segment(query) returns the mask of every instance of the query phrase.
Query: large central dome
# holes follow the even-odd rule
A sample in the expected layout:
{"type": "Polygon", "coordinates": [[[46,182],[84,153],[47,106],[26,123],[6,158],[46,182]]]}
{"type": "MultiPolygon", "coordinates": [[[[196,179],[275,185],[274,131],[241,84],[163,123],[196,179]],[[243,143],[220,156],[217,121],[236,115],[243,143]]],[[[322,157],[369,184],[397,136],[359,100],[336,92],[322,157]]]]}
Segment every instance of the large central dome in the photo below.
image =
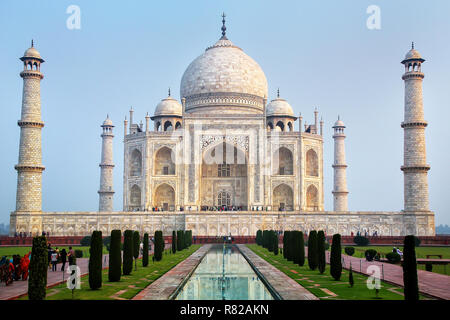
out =
{"type": "Polygon", "coordinates": [[[206,49],[204,53],[193,61],[188,67],[184,73],[181,81],[180,90],[180,98],[186,98],[186,113],[263,113],[264,104],[263,101],[268,93],[266,77],[260,66],[240,48],[236,46],[224,36],[212,46],[206,49]]]}

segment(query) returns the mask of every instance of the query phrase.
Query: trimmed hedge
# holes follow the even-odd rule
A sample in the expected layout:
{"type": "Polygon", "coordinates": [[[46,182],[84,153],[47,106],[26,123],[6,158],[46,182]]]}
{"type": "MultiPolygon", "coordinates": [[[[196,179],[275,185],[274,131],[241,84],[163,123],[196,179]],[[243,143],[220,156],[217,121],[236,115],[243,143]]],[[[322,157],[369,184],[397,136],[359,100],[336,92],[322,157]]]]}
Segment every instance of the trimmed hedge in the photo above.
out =
{"type": "Polygon", "coordinates": [[[135,263],[135,270],[137,270],[137,259],[139,258],[140,244],[140,235],[138,231],[134,231],[133,234],[133,255],[135,263]]]}
{"type": "Polygon", "coordinates": [[[399,263],[401,261],[401,257],[398,253],[390,252],[386,254],[386,257],[389,263],[399,263]]]}
{"type": "Polygon", "coordinates": [[[80,245],[83,246],[90,246],[91,242],[91,236],[87,236],[83,237],[80,241],[80,245]]]}
{"type": "Polygon", "coordinates": [[[355,251],[354,247],[345,247],[344,250],[347,255],[352,256],[354,256],[352,255],[356,252],[355,251]]]}
{"type": "Polygon", "coordinates": [[[143,267],[144,267],[148,266],[149,258],[149,253],[148,255],[149,249],[149,238],[148,233],[144,233],[143,246],[143,252],[142,261],[143,267]]]}
{"type": "Polygon", "coordinates": [[[404,290],[404,294],[405,300],[414,301],[418,301],[419,299],[418,283],[417,270],[417,266],[415,250],[415,236],[411,235],[407,235],[404,240],[403,263],[403,270],[404,290]]]}
{"type": "Polygon", "coordinates": [[[29,300],[41,300],[45,299],[46,293],[47,279],[48,261],[47,240],[45,236],[39,236],[33,238],[31,257],[29,268],[28,291],[28,296],[29,300]]]}
{"type": "Polygon", "coordinates": [[[111,282],[115,282],[120,281],[121,275],[121,268],[122,264],[121,249],[122,244],[121,241],[121,230],[111,230],[111,238],[109,256],[109,261],[108,280],[111,282]]]}
{"type": "Polygon", "coordinates": [[[297,238],[298,246],[297,244],[298,250],[298,264],[299,266],[303,266],[305,262],[305,251],[304,236],[302,231],[298,231],[298,240],[297,238]]]}
{"type": "Polygon", "coordinates": [[[89,273],[89,287],[92,289],[97,289],[101,288],[102,284],[102,256],[103,252],[102,231],[93,231],[91,238],[91,242],[89,252],[90,254],[88,267],[89,273]]]}
{"type": "Polygon", "coordinates": [[[340,280],[340,279],[342,272],[341,250],[341,238],[340,234],[335,234],[333,236],[331,248],[330,261],[330,273],[332,277],[336,280],[340,280]]]}
{"type": "Polygon", "coordinates": [[[74,250],[75,254],[75,257],[78,258],[82,258],[83,256],[83,251],[80,249],[76,249],[74,250]]]}
{"type": "Polygon", "coordinates": [[[377,251],[373,249],[367,249],[364,254],[364,257],[365,255],[367,261],[373,261],[374,257],[377,255],[377,251]]]}
{"type": "Polygon", "coordinates": [[[127,230],[124,232],[124,236],[123,257],[123,275],[127,275],[131,274],[132,270],[133,260],[133,231],[131,230],[127,230]]]}
{"type": "Polygon", "coordinates": [[[288,247],[287,242],[289,234],[289,231],[284,231],[283,236],[283,258],[286,259],[287,259],[287,253],[288,247]]]}
{"type": "Polygon", "coordinates": [[[354,241],[355,244],[359,246],[365,246],[369,245],[369,239],[363,236],[355,236],[353,241],[354,241]]]}
{"type": "Polygon", "coordinates": [[[261,246],[262,244],[262,232],[261,230],[257,230],[256,236],[256,240],[255,240],[257,245],[261,246]]]}
{"type": "Polygon", "coordinates": [[[278,255],[279,251],[278,244],[279,239],[278,238],[278,234],[274,231],[272,231],[273,248],[273,251],[274,255],[278,255]]]}

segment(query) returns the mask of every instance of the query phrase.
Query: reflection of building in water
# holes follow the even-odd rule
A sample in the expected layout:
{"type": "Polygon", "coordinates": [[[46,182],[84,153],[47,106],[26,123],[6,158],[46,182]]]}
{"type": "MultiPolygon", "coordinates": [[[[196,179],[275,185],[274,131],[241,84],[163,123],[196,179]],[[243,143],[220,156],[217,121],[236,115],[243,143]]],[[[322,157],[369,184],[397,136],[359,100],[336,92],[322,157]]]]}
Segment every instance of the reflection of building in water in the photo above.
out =
{"type": "Polygon", "coordinates": [[[218,249],[212,248],[205,256],[197,268],[178,295],[176,300],[235,300],[239,299],[248,300],[264,300],[273,299],[271,295],[262,282],[254,272],[243,256],[235,249],[230,248],[223,253],[221,248],[218,249]]]}
{"type": "MultiPolygon", "coordinates": [[[[345,235],[367,231],[371,234],[376,231],[380,235],[434,235],[434,213],[429,210],[427,172],[424,131],[427,124],[423,118],[421,56],[415,49],[410,49],[402,63],[406,66],[403,78],[405,82],[404,167],[405,210],[400,212],[348,212],[347,167],[344,142],[344,123],[340,119],[334,124],[335,153],[332,165],[334,169],[334,184],[332,190],[335,211],[324,211],[323,142],[323,122],[315,109],[313,121],[307,123],[301,116],[296,117],[290,104],[278,94],[269,101],[268,83],[262,68],[240,48],[228,39],[224,30],[222,36],[214,45],[209,47],[187,67],[182,77],[180,87],[180,103],[170,93],[157,104],[153,116],[145,115],[145,122],[135,123],[133,109],[124,124],[123,212],[112,212],[113,194],[112,120],[108,119],[103,124],[103,139],[99,212],[42,212],[41,206],[42,174],[44,167],[41,162],[41,130],[44,125],[40,115],[40,82],[43,77],[40,67],[44,61],[33,45],[21,58],[24,63],[22,117],[19,123],[21,134],[19,154],[16,211],[11,214],[11,232],[49,232],[53,235],[85,235],[99,229],[108,235],[112,229],[130,229],[153,233],[157,229],[168,235],[175,229],[191,229],[194,235],[222,236],[227,235],[254,235],[258,229],[304,230],[322,229],[328,234],[339,233],[345,235]]],[[[377,167],[369,169],[375,175],[377,167]]],[[[362,134],[375,134],[369,130],[362,134]]]]}

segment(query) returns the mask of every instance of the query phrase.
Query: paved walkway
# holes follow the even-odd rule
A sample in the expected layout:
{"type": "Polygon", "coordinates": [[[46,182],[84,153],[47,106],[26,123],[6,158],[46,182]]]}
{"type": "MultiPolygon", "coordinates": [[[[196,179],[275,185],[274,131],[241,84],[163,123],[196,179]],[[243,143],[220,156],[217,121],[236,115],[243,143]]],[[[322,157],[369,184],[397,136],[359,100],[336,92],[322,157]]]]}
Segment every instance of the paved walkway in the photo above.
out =
{"type": "MultiPolygon", "coordinates": [[[[354,271],[369,275],[367,272],[367,268],[371,265],[375,265],[379,266],[382,272],[381,279],[403,287],[403,270],[401,266],[393,264],[374,261],[369,262],[365,260],[365,258],[362,259],[342,254],[343,262],[343,267],[348,270],[351,262],[354,271]]],[[[422,270],[417,270],[418,275],[419,289],[421,293],[445,300],[450,300],[450,276],[422,270]]],[[[330,252],[327,250],[326,259],[329,264],[329,260],[330,252]]]]}
{"type": "Polygon", "coordinates": [[[186,280],[187,281],[192,273],[200,262],[211,246],[209,243],[201,247],[191,255],[148,286],[134,297],[133,300],[169,300],[179,287],[180,289],[186,280]]]}
{"type": "Polygon", "coordinates": [[[244,244],[238,244],[241,253],[247,257],[257,269],[261,273],[280,296],[284,300],[319,300],[317,297],[284,273],[260,257],[256,254],[244,244]]]}
{"type": "MultiPolygon", "coordinates": [[[[5,286],[4,282],[0,282],[0,300],[8,300],[15,299],[28,293],[28,281],[18,280],[20,281],[14,281],[10,286],[5,286]]],[[[67,281],[69,274],[61,271],[61,264],[58,264],[57,269],[58,271],[53,272],[51,269],[48,269],[47,280],[47,288],[60,284],[67,281]],[[64,281],[62,280],[64,275],[64,281]]],[[[81,276],[88,274],[88,268],[89,258],[77,258],[77,266],[80,267],[81,276]]],[[[109,264],[109,254],[104,254],[103,257],[102,264],[103,268],[108,268],[109,264]]],[[[167,249],[172,246],[167,243],[165,249],[167,249]]],[[[152,246],[152,250],[150,250],[149,254],[153,254],[153,244],[152,246]]],[[[66,270],[68,267],[68,263],[66,263],[66,270]]]]}

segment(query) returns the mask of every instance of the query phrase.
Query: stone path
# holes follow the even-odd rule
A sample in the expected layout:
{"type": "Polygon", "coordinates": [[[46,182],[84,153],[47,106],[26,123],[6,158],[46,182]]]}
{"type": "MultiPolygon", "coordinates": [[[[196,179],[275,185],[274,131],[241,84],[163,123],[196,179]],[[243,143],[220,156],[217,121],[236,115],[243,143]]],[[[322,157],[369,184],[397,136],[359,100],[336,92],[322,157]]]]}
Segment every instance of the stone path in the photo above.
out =
{"type": "Polygon", "coordinates": [[[212,245],[205,244],[186,259],[177,265],[144,289],[133,298],[133,300],[168,300],[175,292],[177,288],[181,288],[184,281],[188,279],[191,274],[200,262],[212,245]]]}
{"type": "MultiPolygon", "coordinates": [[[[382,275],[381,279],[386,281],[403,287],[403,270],[401,266],[393,264],[374,261],[369,262],[365,260],[365,258],[362,259],[342,254],[343,262],[343,267],[348,270],[351,262],[354,271],[369,275],[367,272],[367,268],[371,265],[378,265],[382,271],[382,275]]],[[[450,276],[422,270],[417,270],[418,275],[419,289],[421,293],[445,300],[450,300],[450,276]]],[[[327,250],[326,259],[329,264],[329,260],[330,252],[327,250]]]]}
{"type": "MultiPolygon", "coordinates": [[[[9,300],[16,299],[28,293],[28,281],[18,280],[20,281],[14,281],[10,286],[5,286],[4,282],[0,282],[0,300],[9,300]]],[[[58,264],[57,271],[54,272],[48,269],[47,280],[47,288],[52,287],[67,281],[69,274],[64,273],[64,282],[63,279],[63,272],[59,270],[61,269],[61,264],[58,264]]],[[[88,274],[88,266],[89,258],[77,258],[77,264],[80,268],[81,276],[88,274]]],[[[103,268],[108,268],[109,264],[109,254],[104,254],[102,261],[103,268]]],[[[170,243],[166,245],[165,250],[171,247],[170,243]]],[[[149,254],[153,254],[153,244],[152,246],[152,250],[150,250],[149,254]]],[[[68,263],[66,263],[66,270],[68,266],[68,263]]]]}
{"type": "Polygon", "coordinates": [[[246,256],[252,263],[284,300],[319,300],[319,299],[294,280],[261,258],[245,245],[241,244],[237,244],[242,254],[246,256]]]}

